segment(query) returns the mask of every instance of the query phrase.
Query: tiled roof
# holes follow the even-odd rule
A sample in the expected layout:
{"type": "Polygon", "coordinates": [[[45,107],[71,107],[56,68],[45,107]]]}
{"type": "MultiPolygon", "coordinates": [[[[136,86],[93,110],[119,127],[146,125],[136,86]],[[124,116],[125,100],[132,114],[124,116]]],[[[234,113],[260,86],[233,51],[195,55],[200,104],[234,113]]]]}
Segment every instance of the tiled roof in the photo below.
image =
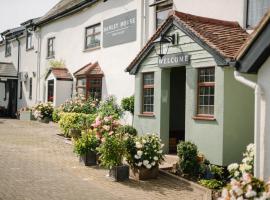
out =
{"type": "Polygon", "coordinates": [[[136,57],[127,68],[126,71],[130,71],[143,55],[147,48],[149,48],[154,40],[158,38],[162,32],[167,26],[175,21],[182,27],[190,32],[205,43],[212,49],[219,54],[225,58],[233,59],[247,38],[249,34],[243,29],[240,26],[237,22],[218,20],[189,14],[176,11],[173,11],[162,25],[150,39],[136,57]]]}
{"type": "Polygon", "coordinates": [[[67,68],[51,68],[50,70],[53,75],[54,75],[56,79],[69,80],[73,80],[73,78],[71,74],[69,72],[67,68]]]}
{"type": "Polygon", "coordinates": [[[54,19],[58,17],[61,17],[67,14],[67,13],[74,12],[77,8],[78,10],[82,9],[89,4],[91,4],[97,2],[97,0],[62,0],[58,3],[48,12],[37,21],[37,24],[41,24],[54,19]]]}
{"type": "Polygon", "coordinates": [[[17,77],[17,71],[13,63],[8,63],[0,62],[0,77],[17,77]]]}
{"type": "Polygon", "coordinates": [[[98,62],[94,62],[96,63],[91,64],[93,63],[90,63],[86,65],[74,73],[74,76],[78,76],[93,75],[103,75],[103,72],[98,62]]]}

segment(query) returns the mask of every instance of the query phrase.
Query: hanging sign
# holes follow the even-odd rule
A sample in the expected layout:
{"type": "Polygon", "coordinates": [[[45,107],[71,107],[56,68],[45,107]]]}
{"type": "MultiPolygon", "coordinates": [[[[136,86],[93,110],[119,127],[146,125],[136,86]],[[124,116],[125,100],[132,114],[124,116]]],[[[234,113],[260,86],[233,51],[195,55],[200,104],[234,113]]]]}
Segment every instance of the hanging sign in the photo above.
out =
{"type": "Polygon", "coordinates": [[[162,58],[158,58],[158,67],[163,68],[176,67],[185,66],[190,64],[190,55],[189,55],[185,53],[178,53],[176,54],[170,54],[166,55],[162,58]]]}

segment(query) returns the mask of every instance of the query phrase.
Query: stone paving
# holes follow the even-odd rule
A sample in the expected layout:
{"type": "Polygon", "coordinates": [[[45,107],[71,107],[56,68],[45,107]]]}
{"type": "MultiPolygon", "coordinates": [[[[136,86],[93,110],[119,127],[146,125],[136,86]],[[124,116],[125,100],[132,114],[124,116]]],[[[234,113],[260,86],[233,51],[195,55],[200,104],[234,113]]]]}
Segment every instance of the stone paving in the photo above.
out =
{"type": "Polygon", "coordinates": [[[195,189],[186,183],[179,182],[166,176],[162,175],[156,180],[138,182],[131,180],[121,183],[113,182],[106,177],[107,170],[96,167],[86,167],[78,163],[78,158],[73,154],[71,145],[65,142],[64,138],[58,135],[59,131],[55,124],[43,124],[36,122],[26,122],[15,120],[0,119],[0,200],[99,200],[119,200],[124,199],[129,200],[171,200],[198,200],[203,199],[204,192],[198,189],[195,189]]]}

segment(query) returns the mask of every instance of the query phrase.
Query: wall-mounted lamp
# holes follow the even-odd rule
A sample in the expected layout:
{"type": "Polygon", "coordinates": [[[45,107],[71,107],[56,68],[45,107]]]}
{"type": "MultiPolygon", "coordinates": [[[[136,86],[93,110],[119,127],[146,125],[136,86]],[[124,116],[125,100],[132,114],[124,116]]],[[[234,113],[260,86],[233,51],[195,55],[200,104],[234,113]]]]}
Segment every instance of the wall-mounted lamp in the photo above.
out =
{"type": "Polygon", "coordinates": [[[167,36],[163,34],[160,34],[162,35],[153,42],[155,49],[157,55],[161,58],[163,58],[168,52],[168,50],[170,46],[170,44],[174,44],[178,43],[178,38],[177,34],[175,34],[167,36]]]}

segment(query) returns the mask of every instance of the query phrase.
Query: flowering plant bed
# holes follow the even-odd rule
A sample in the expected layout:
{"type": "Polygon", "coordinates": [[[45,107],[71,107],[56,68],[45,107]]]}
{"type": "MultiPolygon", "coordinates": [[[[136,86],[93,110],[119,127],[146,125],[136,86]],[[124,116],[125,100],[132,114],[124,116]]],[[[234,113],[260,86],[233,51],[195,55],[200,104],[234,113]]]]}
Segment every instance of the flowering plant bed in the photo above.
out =
{"type": "Polygon", "coordinates": [[[42,121],[47,122],[52,119],[52,114],[54,109],[52,103],[50,102],[46,103],[40,103],[34,106],[32,110],[33,110],[33,114],[35,118],[36,119],[42,121]]]}

